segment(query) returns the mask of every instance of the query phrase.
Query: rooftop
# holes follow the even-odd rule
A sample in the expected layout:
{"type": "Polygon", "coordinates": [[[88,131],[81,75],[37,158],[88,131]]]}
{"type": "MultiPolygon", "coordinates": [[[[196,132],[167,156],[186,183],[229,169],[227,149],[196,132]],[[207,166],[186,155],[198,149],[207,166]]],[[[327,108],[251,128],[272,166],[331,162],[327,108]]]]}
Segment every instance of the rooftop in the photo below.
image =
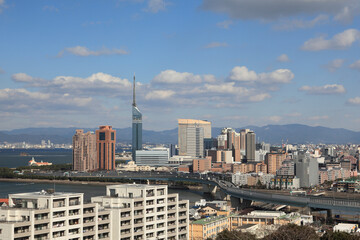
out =
{"type": "Polygon", "coordinates": [[[229,218],[226,216],[213,216],[215,217],[210,217],[197,220],[192,222],[191,224],[196,224],[205,225],[211,223],[216,222],[220,220],[223,220],[229,218]]]}
{"type": "Polygon", "coordinates": [[[43,190],[39,192],[18,193],[14,194],[10,194],[8,195],[12,198],[46,198],[59,197],[76,196],[83,195],[83,193],[75,193],[57,192],[51,193],[47,192],[44,190],[43,190]]]}

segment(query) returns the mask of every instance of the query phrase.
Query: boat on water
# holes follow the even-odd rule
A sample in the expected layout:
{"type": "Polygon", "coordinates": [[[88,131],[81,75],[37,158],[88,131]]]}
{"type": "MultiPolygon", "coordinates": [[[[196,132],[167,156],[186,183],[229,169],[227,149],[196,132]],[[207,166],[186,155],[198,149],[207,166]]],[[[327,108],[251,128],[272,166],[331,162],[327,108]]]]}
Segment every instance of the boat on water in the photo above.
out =
{"type": "Polygon", "coordinates": [[[22,152],[18,155],[23,156],[29,156],[29,154],[30,153],[22,152]]]}
{"type": "Polygon", "coordinates": [[[52,165],[52,163],[46,162],[40,161],[42,162],[36,162],[33,156],[32,158],[29,162],[29,166],[48,166],[52,165]]]}

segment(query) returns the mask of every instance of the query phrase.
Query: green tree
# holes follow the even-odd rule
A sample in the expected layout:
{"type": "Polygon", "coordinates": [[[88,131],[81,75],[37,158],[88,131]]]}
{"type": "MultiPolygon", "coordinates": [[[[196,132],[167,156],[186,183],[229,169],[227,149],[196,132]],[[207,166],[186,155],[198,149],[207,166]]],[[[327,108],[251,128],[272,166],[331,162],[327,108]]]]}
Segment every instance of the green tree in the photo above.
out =
{"type": "Polygon", "coordinates": [[[316,233],[314,229],[308,226],[300,226],[293,224],[287,224],[289,225],[284,225],[279,228],[278,230],[263,238],[263,240],[318,240],[320,239],[318,235],[316,233]]]}
{"type": "Polygon", "coordinates": [[[249,233],[245,233],[240,231],[232,230],[234,231],[225,230],[220,233],[219,233],[215,239],[216,240],[254,240],[256,239],[254,235],[249,233]]]}
{"type": "Polygon", "coordinates": [[[359,240],[360,238],[359,236],[355,236],[345,232],[332,232],[328,231],[319,239],[324,240],[359,240]]]}

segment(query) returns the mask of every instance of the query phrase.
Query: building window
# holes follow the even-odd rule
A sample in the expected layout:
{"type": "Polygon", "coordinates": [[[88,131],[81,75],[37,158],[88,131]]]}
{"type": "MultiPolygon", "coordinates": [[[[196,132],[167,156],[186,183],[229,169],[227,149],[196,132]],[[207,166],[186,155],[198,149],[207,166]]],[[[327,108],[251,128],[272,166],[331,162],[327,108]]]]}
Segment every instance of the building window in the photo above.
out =
{"type": "Polygon", "coordinates": [[[99,135],[99,140],[105,140],[105,132],[100,132],[99,135]]]}
{"type": "Polygon", "coordinates": [[[113,132],[111,132],[111,140],[115,140],[115,133],[113,132]]]}

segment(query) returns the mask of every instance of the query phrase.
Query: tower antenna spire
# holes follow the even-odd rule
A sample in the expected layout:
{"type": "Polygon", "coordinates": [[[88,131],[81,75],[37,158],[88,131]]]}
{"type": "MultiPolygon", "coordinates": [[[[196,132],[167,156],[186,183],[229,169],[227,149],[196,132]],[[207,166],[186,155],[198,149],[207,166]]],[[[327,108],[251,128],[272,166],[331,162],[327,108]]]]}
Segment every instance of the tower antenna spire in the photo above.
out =
{"type": "Polygon", "coordinates": [[[135,74],[134,72],[133,83],[133,106],[136,107],[136,103],[135,88],[135,74]]]}

